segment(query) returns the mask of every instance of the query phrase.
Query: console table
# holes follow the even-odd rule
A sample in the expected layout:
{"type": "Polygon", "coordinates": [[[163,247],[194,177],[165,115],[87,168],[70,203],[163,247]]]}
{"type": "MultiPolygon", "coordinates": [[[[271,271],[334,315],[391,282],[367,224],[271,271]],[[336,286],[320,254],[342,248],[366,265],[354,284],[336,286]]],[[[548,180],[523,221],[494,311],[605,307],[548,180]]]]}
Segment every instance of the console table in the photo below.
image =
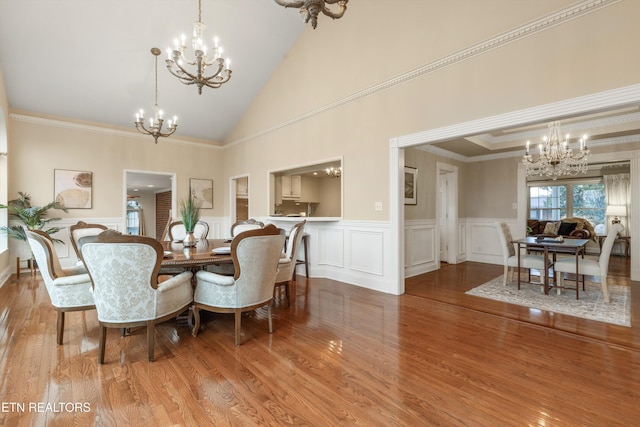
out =
{"type": "MultiPolygon", "coordinates": [[[[614,244],[619,243],[625,244],[626,256],[630,258],[630,241],[631,237],[629,236],[619,236],[615,238],[614,244]]],[[[598,243],[601,250],[604,241],[607,236],[605,235],[597,235],[598,243]]]]}

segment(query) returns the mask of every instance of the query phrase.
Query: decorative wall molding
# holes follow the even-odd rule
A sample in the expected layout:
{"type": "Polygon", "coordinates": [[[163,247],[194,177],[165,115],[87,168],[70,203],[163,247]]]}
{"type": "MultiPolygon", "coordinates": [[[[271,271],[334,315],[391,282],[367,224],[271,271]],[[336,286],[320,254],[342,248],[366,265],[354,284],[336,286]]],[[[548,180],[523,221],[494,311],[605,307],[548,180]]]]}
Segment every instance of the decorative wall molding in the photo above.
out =
{"type": "Polygon", "coordinates": [[[583,0],[563,9],[557,11],[521,26],[515,29],[483,41],[390,79],[315,109],[299,115],[274,126],[233,141],[225,145],[225,148],[268,134],[280,129],[366,97],[370,96],[412,80],[456,64],[466,60],[512,43],[580,17],[621,1],[622,0],[583,0]]]}
{"type": "Polygon", "coordinates": [[[438,235],[437,222],[434,218],[429,220],[411,220],[405,222],[404,235],[405,250],[404,277],[411,277],[431,271],[437,270],[439,264],[438,243],[439,239],[438,235]]]}
{"type": "MultiPolygon", "coordinates": [[[[128,138],[145,139],[149,139],[149,137],[138,132],[133,127],[131,131],[127,130],[113,128],[97,125],[91,125],[67,121],[58,119],[46,118],[19,113],[9,113],[9,119],[17,121],[46,126],[71,129],[81,131],[105,134],[115,136],[123,136],[128,138]]],[[[209,148],[219,150],[223,149],[220,145],[214,145],[220,143],[208,142],[199,142],[182,139],[173,135],[171,138],[164,139],[162,143],[171,144],[190,145],[202,148],[209,148]]]]}

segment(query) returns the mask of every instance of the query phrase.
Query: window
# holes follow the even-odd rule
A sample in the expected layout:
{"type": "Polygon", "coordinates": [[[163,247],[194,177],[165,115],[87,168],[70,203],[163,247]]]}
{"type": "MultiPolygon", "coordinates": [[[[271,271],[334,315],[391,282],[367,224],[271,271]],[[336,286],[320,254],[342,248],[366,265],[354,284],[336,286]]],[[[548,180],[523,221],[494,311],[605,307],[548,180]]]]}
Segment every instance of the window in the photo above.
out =
{"type": "Polygon", "coordinates": [[[578,183],[566,183],[555,185],[529,185],[529,218],[540,220],[550,220],[557,221],[563,218],[572,217],[579,217],[588,219],[594,227],[605,222],[606,201],[604,184],[600,180],[584,181],[578,183]]]}
{"type": "Polygon", "coordinates": [[[127,201],[127,234],[135,235],[139,235],[140,223],[140,214],[141,208],[140,204],[136,201],[127,201]]]}

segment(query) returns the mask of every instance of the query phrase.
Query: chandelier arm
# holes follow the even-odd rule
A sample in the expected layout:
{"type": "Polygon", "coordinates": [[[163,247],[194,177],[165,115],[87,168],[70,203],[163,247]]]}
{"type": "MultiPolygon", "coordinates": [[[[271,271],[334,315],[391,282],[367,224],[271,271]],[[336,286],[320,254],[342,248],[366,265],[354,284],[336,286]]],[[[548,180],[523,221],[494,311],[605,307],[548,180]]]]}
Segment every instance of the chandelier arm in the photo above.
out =
{"type": "MultiPolygon", "coordinates": [[[[342,3],[341,2],[337,12],[332,11],[325,5],[322,10],[323,14],[334,19],[338,19],[342,17],[347,9],[346,5],[346,1],[342,3]]],[[[326,3],[334,4],[337,2],[331,2],[327,0],[325,0],[326,3]]]]}
{"type": "Polygon", "coordinates": [[[198,77],[190,73],[175,61],[171,60],[166,60],[167,64],[167,67],[171,74],[178,78],[182,82],[185,84],[194,84],[195,82],[189,80],[197,80],[198,77]],[[180,73],[174,71],[172,67],[174,64],[182,74],[183,73],[185,75],[178,74],[180,73]]]}
{"type": "Polygon", "coordinates": [[[304,1],[297,1],[289,2],[285,0],[275,0],[276,3],[286,8],[291,7],[299,8],[303,6],[304,5],[304,1]]]}

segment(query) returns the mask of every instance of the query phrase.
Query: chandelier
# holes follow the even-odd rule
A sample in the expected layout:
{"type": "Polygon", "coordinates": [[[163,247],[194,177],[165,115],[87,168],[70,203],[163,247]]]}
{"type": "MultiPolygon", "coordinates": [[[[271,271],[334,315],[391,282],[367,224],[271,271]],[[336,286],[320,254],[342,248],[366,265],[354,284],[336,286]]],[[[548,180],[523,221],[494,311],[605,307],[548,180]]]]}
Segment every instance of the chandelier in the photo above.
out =
{"type": "Polygon", "coordinates": [[[212,88],[218,88],[229,80],[231,76],[230,64],[230,60],[222,58],[223,49],[219,44],[219,39],[214,37],[214,45],[210,52],[209,51],[203,40],[203,35],[206,25],[201,22],[201,0],[198,0],[198,21],[194,23],[193,33],[191,43],[195,58],[192,60],[188,60],[185,55],[186,45],[186,37],[183,35],[174,41],[174,49],[168,48],[168,58],[166,62],[168,70],[181,81],[184,85],[197,85],[199,94],[202,94],[202,88],[205,86],[212,88]],[[184,68],[188,65],[195,66],[195,71],[191,72],[184,68]],[[213,66],[212,73],[208,76],[205,75],[207,68],[213,66]]]}
{"type": "Polygon", "coordinates": [[[136,115],[136,119],[135,123],[136,127],[141,133],[152,136],[157,144],[159,137],[167,137],[174,133],[177,127],[177,118],[175,115],[173,119],[168,121],[168,127],[165,133],[162,132],[162,128],[164,123],[163,111],[159,109],[157,100],[158,96],[158,77],[157,68],[158,56],[161,52],[159,48],[151,48],[151,52],[155,57],[155,94],[154,113],[154,117],[149,119],[149,128],[145,127],[144,122],[144,111],[141,109],[136,115]]]}
{"type": "Polygon", "coordinates": [[[301,0],[297,1],[283,0],[275,0],[276,3],[286,8],[291,7],[300,8],[300,13],[305,23],[311,22],[312,27],[315,29],[317,25],[317,19],[320,12],[334,19],[337,19],[342,17],[346,11],[348,0],[301,0]],[[331,5],[334,4],[338,4],[338,10],[335,12],[329,9],[327,5],[331,5]]]}
{"type": "Polygon", "coordinates": [[[588,166],[587,160],[590,154],[589,150],[586,143],[586,135],[579,140],[579,151],[574,153],[572,148],[569,145],[569,137],[568,133],[564,138],[561,135],[560,122],[556,121],[549,124],[549,137],[545,136],[542,143],[539,146],[539,156],[537,160],[534,160],[530,152],[530,142],[526,141],[526,153],[523,157],[522,161],[525,167],[527,176],[546,176],[555,180],[560,176],[573,176],[579,173],[586,173],[588,166]]]}
{"type": "Polygon", "coordinates": [[[341,176],[341,167],[336,168],[332,167],[325,169],[327,176],[331,178],[340,178],[341,176]]]}

